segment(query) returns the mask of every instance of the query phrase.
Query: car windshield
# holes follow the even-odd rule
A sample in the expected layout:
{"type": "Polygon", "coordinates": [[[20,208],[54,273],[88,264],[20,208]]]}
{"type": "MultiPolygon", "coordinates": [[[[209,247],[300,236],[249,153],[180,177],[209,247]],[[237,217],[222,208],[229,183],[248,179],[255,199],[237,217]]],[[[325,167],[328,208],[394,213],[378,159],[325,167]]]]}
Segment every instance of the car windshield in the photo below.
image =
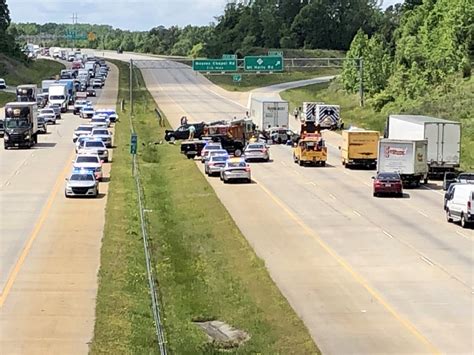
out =
{"type": "Polygon", "coordinates": [[[246,167],[246,163],[244,162],[228,162],[228,167],[246,167]]]}
{"type": "Polygon", "coordinates": [[[248,149],[263,149],[264,147],[263,145],[259,144],[250,144],[249,146],[248,144],[248,149]]]}
{"type": "Polygon", "coordinates": [[[40,114],[54,114],[54,110],[50,109],[42,109],[44,110],[40,110],[40,114]]]}
{"type": "Polygon", "coordinates": [[[107,135],[109,134],[108,130],[94,130],[92,133],[92,135],[107,135]]]}
{"type": "Polygon", "coordinates": [[[12,129],[15,128],[27,128],[29,127],[29,123],[28,120],[24,119],[15,119],[13,120],[7,120],[6,123],[6,128],[12,129]]]}
{"type": "Polygon", "coordinates": [[[70,178],[71,181],[94,181],[94,179],[93,175],[89,174],[73,174],[70,178]]]}
{"type": "Polygon", "coordinates": [[[84,111],[93,111],[93,108],[88,107],[84,107],[83,110],[84,111]]]}
{"type": "Polygon", "coordinates": [[[53,95],[55,96],[50,96],[50,99],[53,100],[62,100],[66,97],[62,95],[53,95]]]}
{"type": "Polygon", "coordinates": [[[99,158],[94,156],[78,156],[76,160],[76,163],[99,163],[99,158]]]}
{"type": "Polygon", "coordinates": [[[459,174],[458,179],[460,181],[465,181],[474,182],[474,174],[468,173],[470,174],[466,174],[462,173],[463,174],[459,174]]]}
{"type": "Polygon", "coordinates": [[[378,174],[377,178],[379,179],[390,180],[399,180],[400,178],[399,174],[395,173],[380,173],[382,174],[378,174]]]}
{"type": "Polygon", "coordinates": [[[82,126],[81,128],[81,126],[77,128],[77,131],[84,131],[88,132],[92,131],[92,127],[88,127],[82,126]]]}
{"type": "Polygon", "coordinates": [[[105,123],[106,121],[105,119],[101,118],[95,118],[90,122],[99,123],[105,123]]]}
{"type": "Polygon", "coordinates": [[[212,161],[223,162],[224,162],[228,159],[227,158],[226,156],[214,156],[213,158],[212,156],[212,161]]]}
{"type": "Polygon", "coordinates": [[[220,150],[223,148],[219,145],[209,145],[205,147],[207,148],[205,149],[210,150],[220,150]]]}
{"type": "Polygon", "coordinates": [[[102,142],[98,141],[88,141],[90,142],[86,142],[85,146],[88,147],[104,147],[104,144],[102,142]]]}

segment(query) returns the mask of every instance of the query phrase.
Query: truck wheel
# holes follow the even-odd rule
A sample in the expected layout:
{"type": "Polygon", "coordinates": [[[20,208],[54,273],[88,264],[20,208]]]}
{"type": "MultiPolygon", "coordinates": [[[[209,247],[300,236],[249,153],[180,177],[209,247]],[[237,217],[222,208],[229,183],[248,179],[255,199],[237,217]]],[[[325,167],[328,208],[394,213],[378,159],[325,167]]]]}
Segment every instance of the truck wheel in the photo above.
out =
{"type": "Polygon", "coordinates": [[[34,138],[34,143],[37,144],[38,142],[38,138],[37,134],[35,134],[33,140],[34,138]]]}
{"type": "Polygon", "coordinates": [[[240,157],[242,155],[242,151],[240,149],[236,149],[234,152],[234,154],[236,157],[240,157]]]}
{"type": "Polygon", "coordinates": [[[298,163],[298,161],[294,153],[293,155],[293,159],[294,163],[298,163]]]}
{"type": "Polygon", "coordinates": [[[425,178],[423,182],[425,185],[428,184],[428,178],[425,178]]]}
{"type": "Polygon", "coordinates": [[[6,150],[10,149],[9,148],[7,144],[4,144],[4,149],[6,150]]]}
{"type": "Polygon", "coordinates": [[[321,161],[320,163],[322,167],[325,167],[326,163],[325,161],[321,161]]]}
{"type": "Polygon", "coordinates": [[[303,162],[300,160],[298,160],[298,162],[299,166],[303,166],[303,162]]]}
{"type": "Polygon", "coordinates": [[[464,213],[461,213],[461,217],[460,222],[462,228],[466,228],[470,225],[469,224],[466,220],[464,213]]]}
{"type": "Polygon", "coordinates": [[[172,135],[169,139],[169,142],[175,142],[176,138],[173,136],[172,135]]]}

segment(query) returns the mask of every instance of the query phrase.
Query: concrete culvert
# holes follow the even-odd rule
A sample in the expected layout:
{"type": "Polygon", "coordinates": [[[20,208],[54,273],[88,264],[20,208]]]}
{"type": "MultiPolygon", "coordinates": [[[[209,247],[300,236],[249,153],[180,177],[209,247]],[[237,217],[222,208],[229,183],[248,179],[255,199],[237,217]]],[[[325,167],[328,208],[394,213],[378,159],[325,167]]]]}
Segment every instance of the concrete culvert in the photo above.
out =
{"type": "Polygon", "coordinates": [[[237,329],[224,322],[216,320],[200,322],[195,322],[208,336],[210,341],[215,347],[223,350],[228,349],[234,349],[242,345],[250,339],[250,337],[248,333],[242,330],[237,329]]]}

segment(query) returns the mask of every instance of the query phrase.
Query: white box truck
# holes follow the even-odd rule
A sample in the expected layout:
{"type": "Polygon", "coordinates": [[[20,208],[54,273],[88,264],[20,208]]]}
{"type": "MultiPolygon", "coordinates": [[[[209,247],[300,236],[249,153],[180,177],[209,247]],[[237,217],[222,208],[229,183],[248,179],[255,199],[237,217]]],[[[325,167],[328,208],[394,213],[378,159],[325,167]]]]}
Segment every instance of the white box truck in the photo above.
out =
{"type": "Polygon", "coordinates": [[[287,101],[279,100],[252,98],[250,108],[250,116],[256,126],[262,131],[266,131],[270,128],[280,127],[281,128],[289,128],[289,105],[287,101]]]}
{"type": "Polygon", "coordinates": [[[428,140],[407,140],[381,139],[379,142],[378,152],[377,169],[378,172],[396,172],[400,174],[404,184],[414,184],[419,185],[422,179],[426,185],[428,181],[428,173],[427,152],[428,140]]]}
{"type": "Polygon", "coordinates": [[[416,115],[389,115],[387,122],[385,136],[391,139],[428,140],[428,155],[427,159],[430,170],[430,174],[437,175],[442,175],[446,172],[453,171],[460,166],[461,140],[461,123],[432,117],[416,115]]]}
{"type": "Polygon", "coordinates": [[[64,84],[54,84],[49,87],[49,95],[48,99],[51,104],[56,104],[60,105],[61,109],[61,112],[64,113],[68,111],[68,106],[69,100],[68,89],[66,85],[64,84]]]}

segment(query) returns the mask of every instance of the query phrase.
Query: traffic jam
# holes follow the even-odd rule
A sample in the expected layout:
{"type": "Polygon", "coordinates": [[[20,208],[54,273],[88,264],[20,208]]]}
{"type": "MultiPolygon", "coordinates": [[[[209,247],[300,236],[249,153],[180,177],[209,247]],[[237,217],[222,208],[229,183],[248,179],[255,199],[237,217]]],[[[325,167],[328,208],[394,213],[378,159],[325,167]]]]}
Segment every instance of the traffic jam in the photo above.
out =
{"type": "Polygon", "coordinates": [[[47,133],[49,125],[56,125],[57,120],[64,119],[66,114],[72,113],[80,118],[81,122],[74,131],[72,138],[75,148],[76,155],[73,161],[72,171],[67,175],[64,191],[65,198],[78,197],[86,197],[97,198],[100,193],[100,184],[105,178],[102,164],[110,162],[109,149],[113,148],[112,128],[118,117],[115,109],[96,109],[92,101],[87,98],[98,96],[96,89],[102,89],[105,84],[109,69],[104,60],[81,54],[78,50],[74,56],[72,69],[64,69],[56,78],[42,81],[41,89],[34,85],[18,85],[17,90],[17,101],[5,104],[5,119],[1,122],[4,150],[15,148],[33,148],[38,142],[38,136],[47,133]]]}
{"type": "Polygon", "coordinates": [[[376,171],[372,177],[373,198],[387,197],[405,198],[404,190],[428,186],[429,179],[441,181],[444,192],[444,209],[447,222],[455,222],[466,228],[474,225],[474,172],[460,172],[461,123],[443,119],[419,115],[391,115],[387,118],[385,131],[382,138],[379,132],[353,127],[344,129],[339,106],[320,103],[305,102],[295,117],[299,125],[299,133],[289,129],[288,103],[282,100],[274,101],[261,100],[253,98],[250,109],[245,118],[226,121],[188,123],[187,117],[182,117],[180,128],[165,131],[165,140],[171,143],[180,140],[180,150],[188,159],[198,159],[203,163],[205,175],[219,177],[223,183],[236,182],[252,183],[251,162],[271,162],[270,147],[275,144],[291,146],[293,163],[303,166],[325,167],[328,159],[328,150],[323,134],[327,131],[340,130],[342,139],[339,148],[341,165],[347,169],[376,171]]]}

